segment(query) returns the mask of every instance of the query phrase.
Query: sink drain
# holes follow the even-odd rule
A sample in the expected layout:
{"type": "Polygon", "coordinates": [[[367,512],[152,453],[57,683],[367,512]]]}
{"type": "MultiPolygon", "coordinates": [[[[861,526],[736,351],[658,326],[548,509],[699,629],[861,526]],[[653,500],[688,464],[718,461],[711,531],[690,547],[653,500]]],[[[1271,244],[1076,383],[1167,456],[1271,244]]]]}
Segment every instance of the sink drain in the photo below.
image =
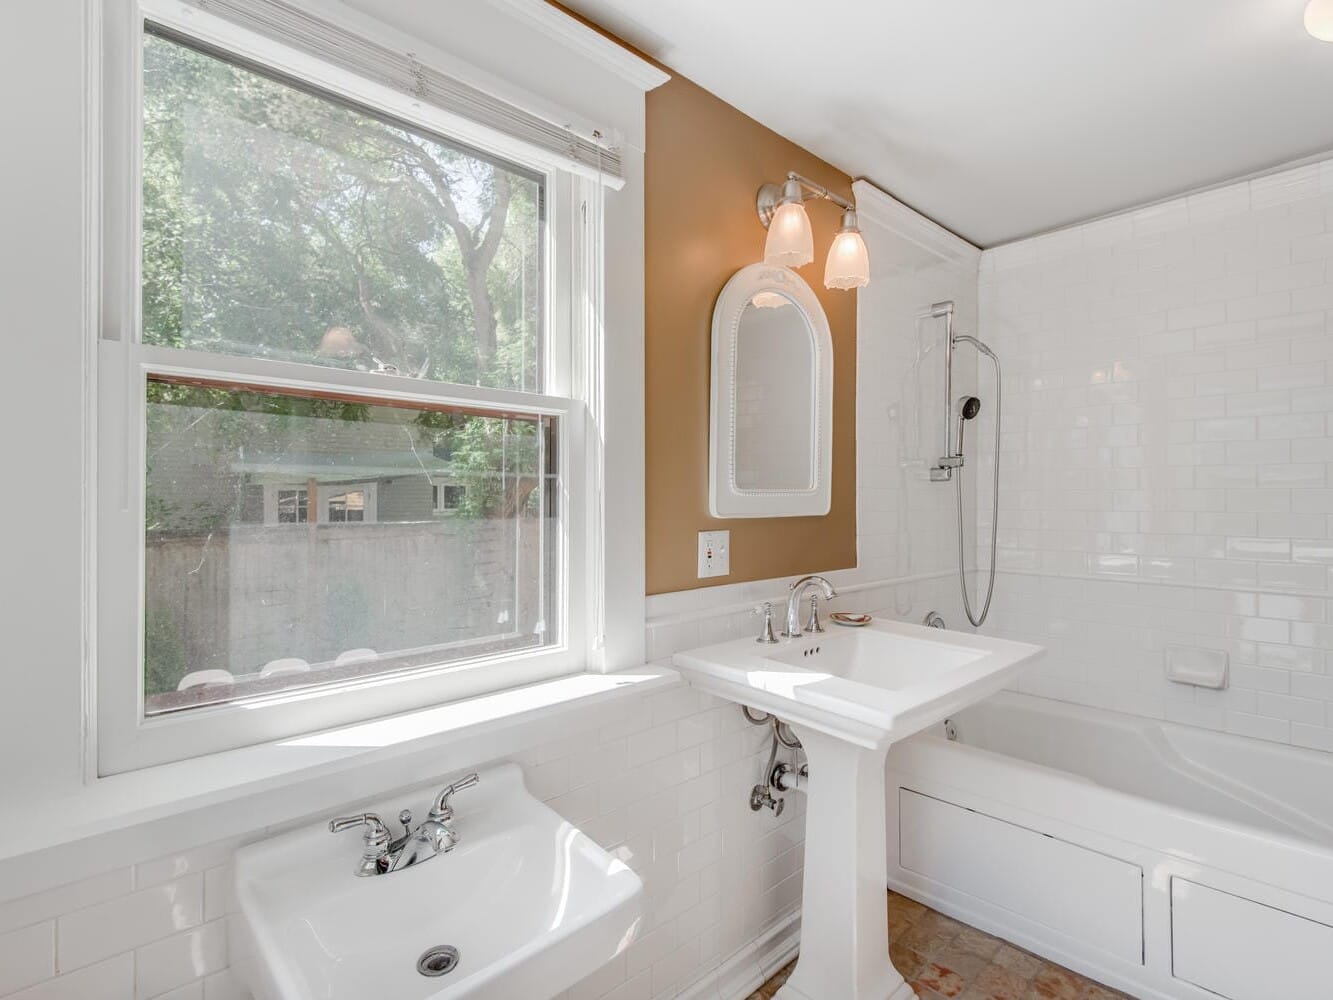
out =
{"type": "Polygon", "coordinates": [[[452,946],[445,945],[429,948],[417,961],[417,971],[421,974],[428,977],[438,977],[446,975],[456,967],[461,959],[458,949],[452,946]]]}

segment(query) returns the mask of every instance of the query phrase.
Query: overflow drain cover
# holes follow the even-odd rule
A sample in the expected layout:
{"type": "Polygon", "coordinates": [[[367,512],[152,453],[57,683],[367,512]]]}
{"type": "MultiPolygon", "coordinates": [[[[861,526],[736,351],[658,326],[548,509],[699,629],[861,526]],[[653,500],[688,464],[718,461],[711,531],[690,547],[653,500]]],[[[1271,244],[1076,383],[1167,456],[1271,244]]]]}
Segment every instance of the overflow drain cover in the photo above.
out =
{"type": "Polygon", "coordinates": [[[428,977],[438,977],[446,975],[456,967],[461,959],[458,949],[452,946],[445,945],[430,948],[422,954],[417,963],[417,971],[421,974],[428,977]]]}

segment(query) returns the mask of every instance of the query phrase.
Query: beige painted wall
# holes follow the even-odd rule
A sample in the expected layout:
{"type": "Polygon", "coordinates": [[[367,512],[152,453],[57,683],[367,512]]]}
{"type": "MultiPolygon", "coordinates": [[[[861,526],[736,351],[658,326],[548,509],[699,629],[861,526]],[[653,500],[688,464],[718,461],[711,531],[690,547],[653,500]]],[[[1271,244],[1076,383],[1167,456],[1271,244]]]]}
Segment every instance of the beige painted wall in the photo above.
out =
{"type": "Polygon", "coordinates": [[[818,295],[828,316],[834,347],[833,485],[831,512],[825,517],[715,520],[708,513],[708,448],[712,309],[723,285],[737,269],[761,259],[765,234],[753,207],[756,190],[763,181],[778,181],[793,169],[850,199],[850,178],[686,79],[678,76],[647,95],[646,212],[646,472],[647,593],[651,594],[854,566],[856,562],[855,390],[856,386],[856,293],[823,289],[823,259],[841,217],[832,202],[807,202],[815,234],[816,261],[799,270],[818,295]],[[731,531],[731,576],[700,581],[696,576],[697,531],[715,528],[731,531]]]}

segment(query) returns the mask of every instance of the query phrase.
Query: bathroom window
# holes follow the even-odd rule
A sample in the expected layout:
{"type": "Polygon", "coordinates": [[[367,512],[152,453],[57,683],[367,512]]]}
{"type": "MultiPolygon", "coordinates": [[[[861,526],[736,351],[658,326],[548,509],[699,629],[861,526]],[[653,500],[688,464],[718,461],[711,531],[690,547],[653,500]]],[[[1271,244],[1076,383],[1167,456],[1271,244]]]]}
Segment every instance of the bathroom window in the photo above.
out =
{"type": "Polygon", "coordinates": [[[588,654],[569,537],[583,521],[579,438],[587,412],[571,385],[577,321],[569,307],[589,236],[585,215],[568,209],[589,185],[553,164],[454,140],[419,102],[393,102],[371,85],[331,68],[299,78],[271,68],[272,43],[230,50],[148,23],[142,26],[135,160],[137,269],[122,276],[133,320],[103,336],[99,365],[98,769],[103,774],[312,731],[583,669],[588,654]]]}

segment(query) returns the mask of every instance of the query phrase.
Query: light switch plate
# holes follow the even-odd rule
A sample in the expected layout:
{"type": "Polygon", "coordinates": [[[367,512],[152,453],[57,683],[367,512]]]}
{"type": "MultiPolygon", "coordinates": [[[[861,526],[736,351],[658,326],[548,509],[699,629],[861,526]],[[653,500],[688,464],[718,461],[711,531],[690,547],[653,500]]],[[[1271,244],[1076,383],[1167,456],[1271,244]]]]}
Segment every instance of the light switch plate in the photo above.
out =
{"type": "Polygon", "coordinates": [[[698,578],[706,578],[730,575],[729,559],[729,550],[730,534],[728,530],[706,531],[698,533],[698,578]]]}

